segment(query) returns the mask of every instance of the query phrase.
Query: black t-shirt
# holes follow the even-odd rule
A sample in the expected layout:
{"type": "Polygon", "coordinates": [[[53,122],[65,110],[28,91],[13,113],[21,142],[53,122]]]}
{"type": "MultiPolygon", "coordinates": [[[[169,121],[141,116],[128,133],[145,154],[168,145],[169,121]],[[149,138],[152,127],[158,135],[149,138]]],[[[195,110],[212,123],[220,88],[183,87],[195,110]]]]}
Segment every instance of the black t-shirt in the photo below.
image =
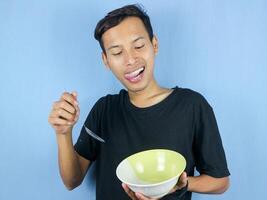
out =
{"type": "MultiPolygon", "coordinates": [[[[130,199],[121,187],[121,183],[116,176],[116,167],[123,159],[133,154],[144,150],[153,149],[168,149],[176,151],[182,154],[185,158],[187,163],[186,170],[188,176],[193,176],[195,167],[200,174],[206,174],[216,178],[225,177],[229,175],[224,151],[213,110],[206,100],[198,93],[191,90],[175,87],[173,92],[162,101],[152,106],[144,108],[139,108],[135,106],[130,102],[127,90],[121,90],[119,94],[113,95],[108,95],[99,99],[90,112],[85,122],[86,126],[106,141],[103,143],[99,142],[87,134],[83,127],[74,149],[83,157],[91,161],[96,161],[96,200],[105,200],[109,199],[120,200],[130,199]]],[[[182,199],[188,200],[191,199],[191,192],[186,192],[182,199]]],[[[165,196],[165,200],[177,199],[176,194],[165,196]]]]}

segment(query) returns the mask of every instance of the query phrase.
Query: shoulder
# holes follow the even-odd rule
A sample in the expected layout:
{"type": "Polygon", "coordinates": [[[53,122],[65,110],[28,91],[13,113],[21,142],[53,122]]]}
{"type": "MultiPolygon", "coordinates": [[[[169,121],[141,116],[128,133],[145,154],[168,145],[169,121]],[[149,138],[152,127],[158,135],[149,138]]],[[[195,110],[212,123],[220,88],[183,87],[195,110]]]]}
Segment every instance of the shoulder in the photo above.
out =
{"type": "Polygon", "coordinates": [[[205,97],[200,93],[191,89],[187,88],[179,88],[177,87],[178,98],[180,98],[187,102],[191,104],[198,105],[204,104],[208,104],[208,103],[205,97]]]}
{"type": "Polygon", "coordinates": [[[99,98],[95,105],[95,106],[100,107],[115,106],[119,104],[127,94],[126,90],[122,89],[119,93],[115,94],[108,94],[99,98]]]}

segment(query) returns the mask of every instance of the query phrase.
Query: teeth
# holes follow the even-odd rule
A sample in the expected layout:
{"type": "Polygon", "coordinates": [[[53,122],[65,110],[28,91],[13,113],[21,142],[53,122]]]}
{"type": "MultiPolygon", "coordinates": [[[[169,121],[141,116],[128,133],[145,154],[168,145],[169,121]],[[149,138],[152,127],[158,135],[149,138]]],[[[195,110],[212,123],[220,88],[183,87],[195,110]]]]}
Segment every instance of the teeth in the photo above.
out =
{"type": "Polygon", "coordinates": [[[144,67],[143,67],[141,68],[140,68],[133,72],[129,73],[125,75],[127,78],[131,78],[137,76],[143,69],[144,71],[144,67]]]}

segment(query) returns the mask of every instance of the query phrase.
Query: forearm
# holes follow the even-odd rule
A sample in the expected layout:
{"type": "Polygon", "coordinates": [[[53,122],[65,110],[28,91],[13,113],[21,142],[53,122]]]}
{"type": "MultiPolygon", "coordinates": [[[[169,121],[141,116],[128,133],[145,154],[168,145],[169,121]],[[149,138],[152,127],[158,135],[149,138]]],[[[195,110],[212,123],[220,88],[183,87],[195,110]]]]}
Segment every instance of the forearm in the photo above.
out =
{"type": "Polygon", "coordinates": [[[66,187],[70,190],[76,187],[82,182],[83,176],[81,167],[76,153],[73,146],[72,138],[71,133],[69,134],[57,134],[58,152],[58,158],[60,174],[63,181],[66,187]]]}
{"type": "Polygon", "coordinates": [[[224,192],[228,189],[229,185],[229,179],[228,177],[220,178],[216,178],[203,174],[202,175],[193,177],[188,177],[188,190],[192,192],[201,193],[216,194],[220,194],[224,192]]]}

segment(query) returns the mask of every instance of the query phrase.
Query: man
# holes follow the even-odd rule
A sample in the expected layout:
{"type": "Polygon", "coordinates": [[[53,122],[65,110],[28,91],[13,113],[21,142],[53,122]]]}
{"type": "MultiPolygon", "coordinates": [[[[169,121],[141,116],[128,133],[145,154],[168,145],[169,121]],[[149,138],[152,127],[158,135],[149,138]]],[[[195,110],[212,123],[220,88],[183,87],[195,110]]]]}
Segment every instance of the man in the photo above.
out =
{"type": "Polygon", "coordinates": [[[155,57],[158,51],[158,41],[152,30],[149,18],[145,12],[137,5],[129,5],[111,12],[97,24],[95,31],[95,37],[99,42],[103,51],[102,56],[104,63],[124,86],[128,90],[121,90],[119,94],[106,96],[99,99],[90,112],[85,122],[86,126],[106,141],[102,143],[89,136],[83,127],[77,142],[73,147],[72,134],[72,129],[79,116],[79,109],[76,92],[69,93],[65,92],[54,105],[48,120],[55,130],[57,138],[59,157],[59,168],[62,179],[67,188],[71,190],[81,184],[88,169],[92,162],[96,160],[96,199],[100,200],[115,199],[113,200],[136,199],[148,200],[148,198],[139,193],[135,193],[117,179],[115,172],[117,165],[126,157],[140,151],[156,148],[161,148],[173,150],[183,154],[187,162],[186,170],[180,177],[178,182],[171,192],[161,199],[191,199],[191,192],[220,194],[227,190],[229,183],[229,174],[222,144],[214,115],[212,109],[204,98],[199,94],[191,90],[176,87],[169,89],[158,86],[153,74],[155,57]],[[200,172],[200,176],[194,176],[194,168],[200,172]]]}

